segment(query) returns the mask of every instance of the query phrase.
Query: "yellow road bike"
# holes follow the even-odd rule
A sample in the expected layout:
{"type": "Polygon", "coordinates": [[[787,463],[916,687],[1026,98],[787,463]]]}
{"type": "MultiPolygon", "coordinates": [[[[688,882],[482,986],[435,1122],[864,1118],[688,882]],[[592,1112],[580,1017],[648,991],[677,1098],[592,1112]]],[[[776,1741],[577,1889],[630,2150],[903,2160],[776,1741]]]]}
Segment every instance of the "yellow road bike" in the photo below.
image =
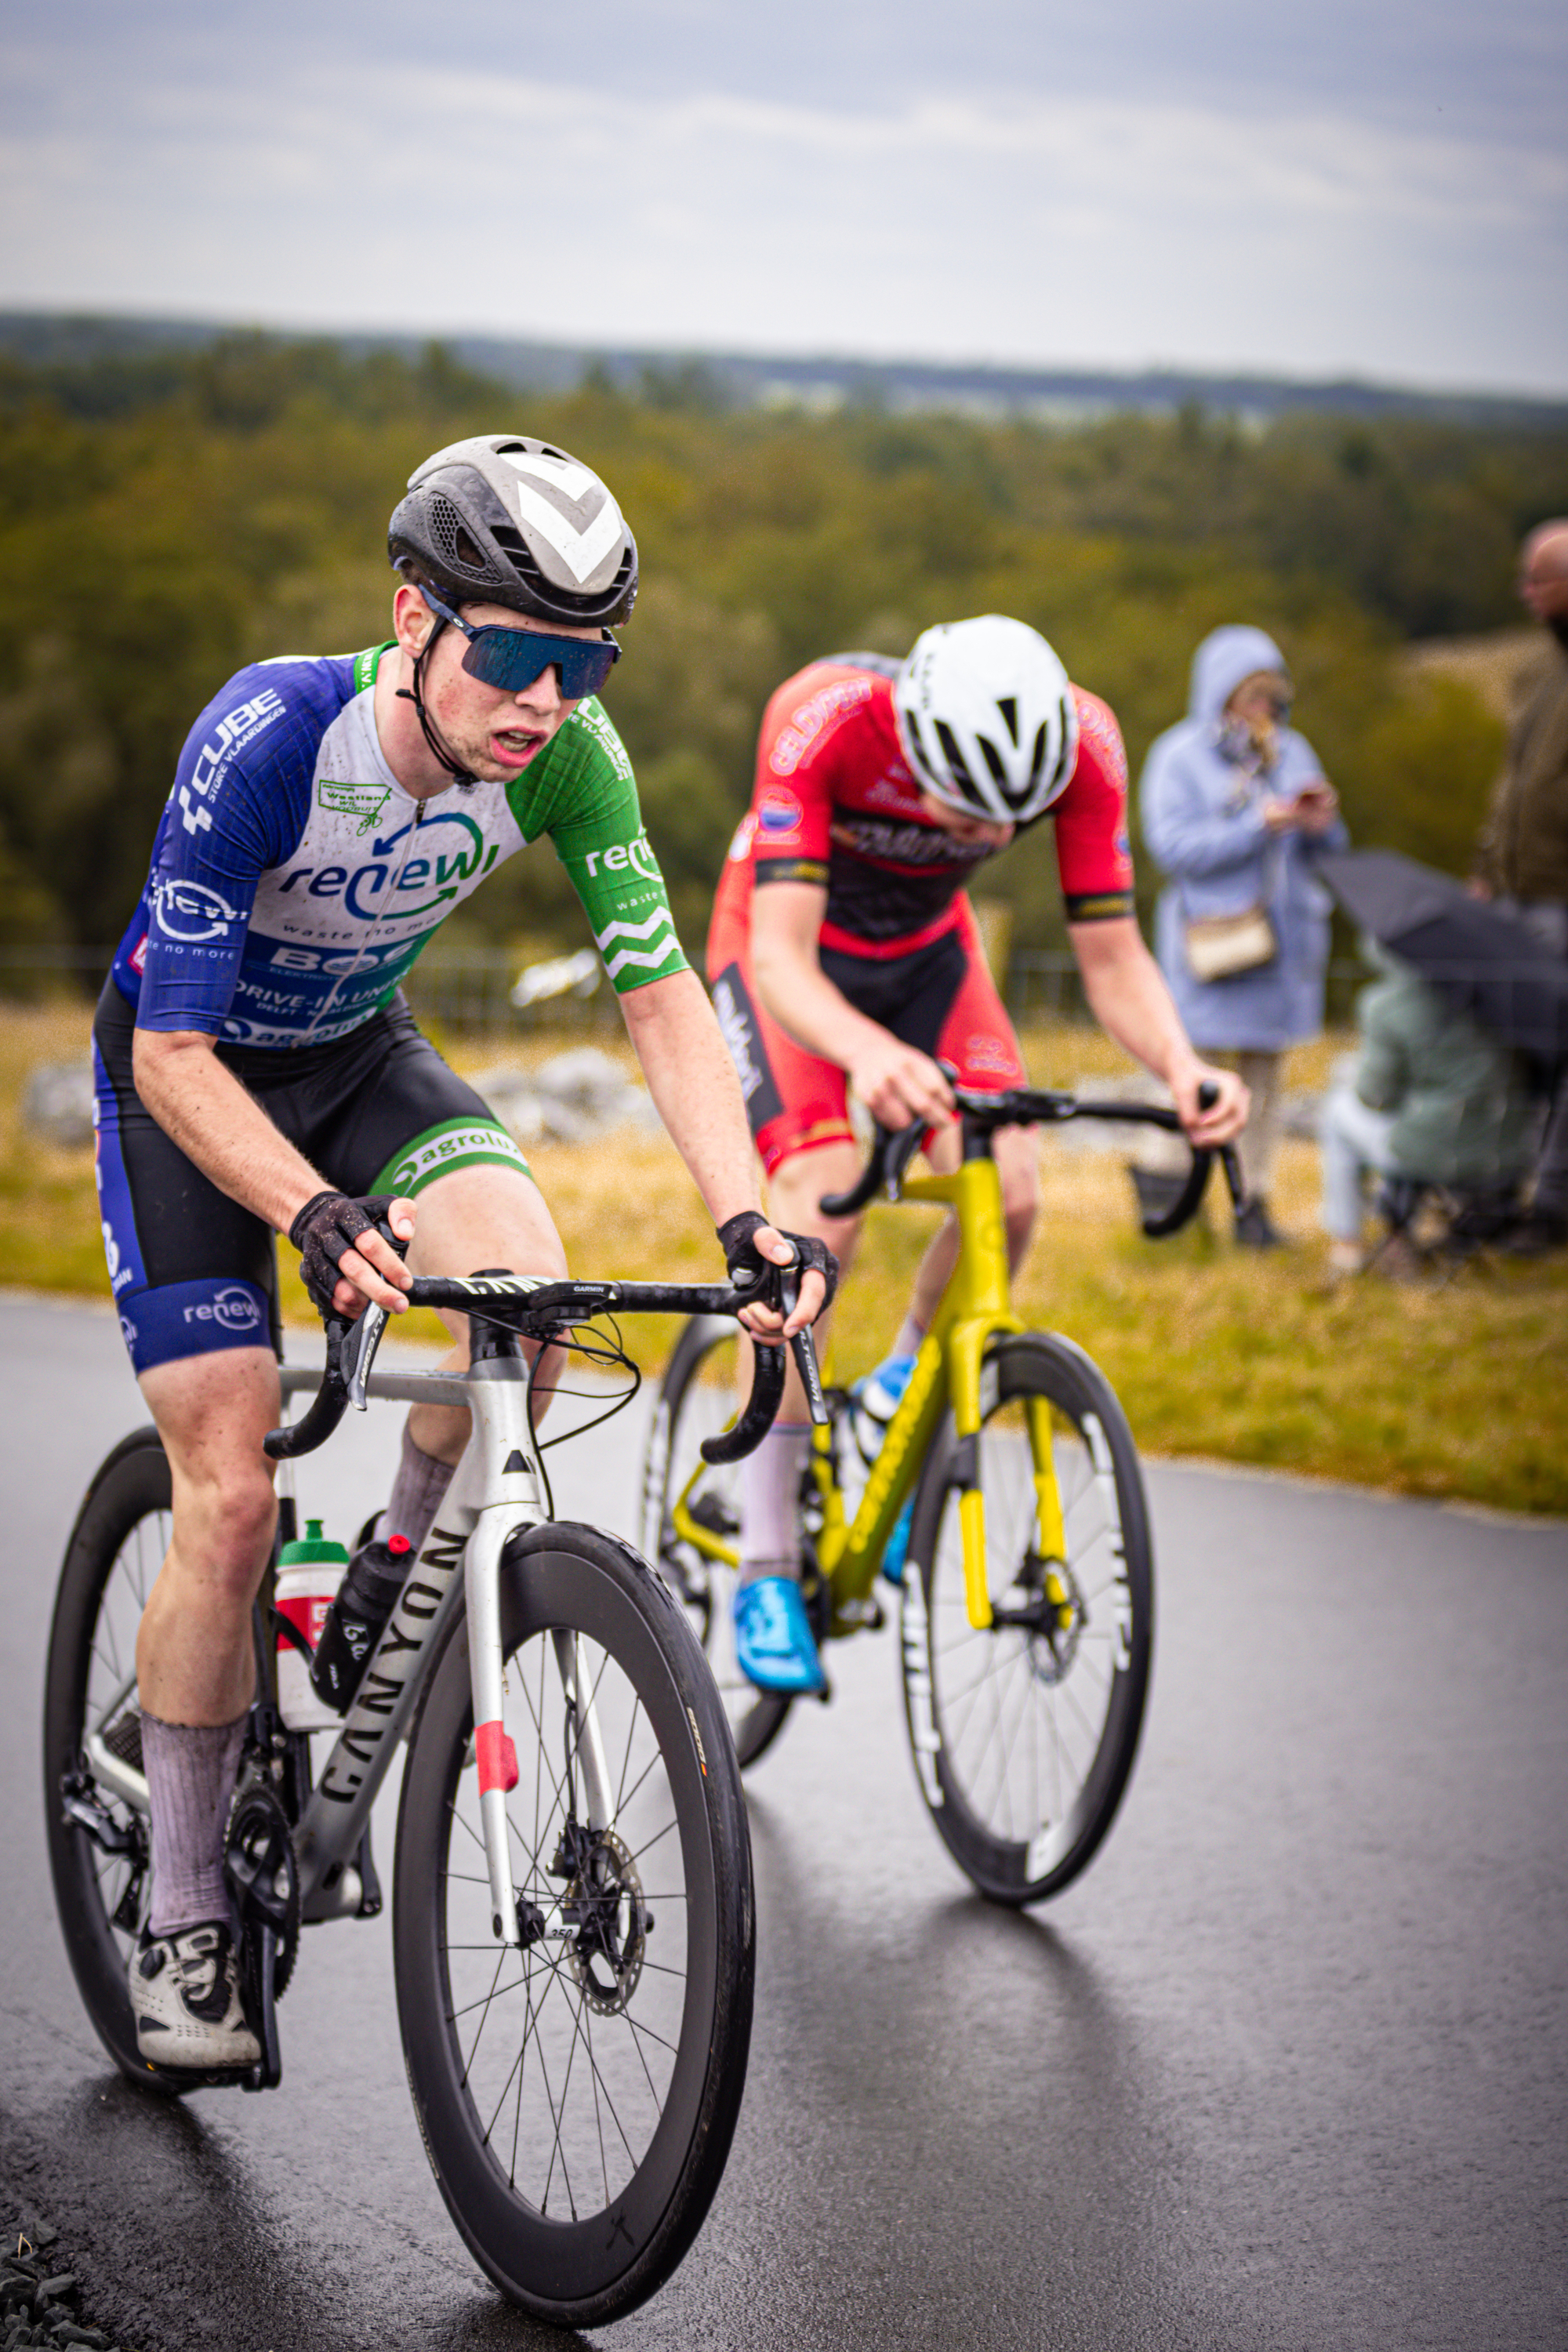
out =
{"type": "MultiPolygon", "coordinates": [[[[1112,1822],[1131,1771],[1149,1685],[1153,1627],[1152,1560],[1147,1507],[1133,1438],[1111,1387],[1088,1355],[1067,1337],[1026,1329],[1012,1307],[994,1135],[1000,1127],[1102,1118],[1179,1129],[1175,1113],[1154,1107],[1022,1088],[994,1095],[959,1090],[963,1162],[951,1175],[905,1175],[921,1140],[919,1127],[879,1135],[859,1182],[821,1204],[829,1214],[858,1213],[877,1196],[942,1206],[957,1217],[958,1261],[904,1395],[873,1453],[857,1441],[857,1400],[831,1381],[803,1489],[803,1592],[820,1646],[885,1622],[877,1578],[886,1547],[911,1493],[914,1506],[899,1597],[899,1649],[909,1738],[921,1796],[954,1859],[984,1895],[1010,1906],[1034,1903],[1059,1892],[1090,1860],[1112,1822]]],[[[780,1733],[793,1701],[756,1691],[735,1663],[731,1607],[740,1528],[737,1469],[705,1462],[700,1444],[729,1421],[736,1396],[734,1324],[701,1315],[685,1326],[660,1389],[645,1461],[643,1545],[689,1611],[719,1685],[742,1767],[754,1763],[780,1733]]],[[[1197,1212],[1215,1154],[1198,1150],[1177,1198],[1142,1225],[1152,1238],[1173,1233],[1197,1212]]],[[[1220,1153],[1234,1199],[1242,1197],[1234,1155],[1220,1153]]]]}

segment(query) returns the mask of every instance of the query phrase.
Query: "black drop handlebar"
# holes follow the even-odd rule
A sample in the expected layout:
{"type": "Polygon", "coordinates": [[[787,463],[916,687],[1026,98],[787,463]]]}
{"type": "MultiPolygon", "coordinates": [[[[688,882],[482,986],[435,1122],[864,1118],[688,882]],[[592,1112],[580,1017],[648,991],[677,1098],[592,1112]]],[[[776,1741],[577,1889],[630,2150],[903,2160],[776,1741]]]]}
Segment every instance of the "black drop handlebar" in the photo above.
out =
{"type": "MultiPolygon", "coordinates": [[[[1083,1118],[1153,1126],[1173,1132],[1183,1132],[1179,1114],[1166,1107],[1125,1101],[1086,1101],[1068,1092],[1016,1088],[994,1094],[954,1087],[964,1160],[991,1156],[991,1136],[1003,1126],[1055,1125],[1083,1118]]],[[[856,1185],[843,1192],[823,1196],[818,1205],[826,1216],[845,1217],[859,1214],[885,1188],[888,1198],[898,1201],[905,1175],[928,1130],[917,1120],[899,1129],[878,1127],[870,1156],[856,1185]]],[[[1221,1161],[1234,1204],[1242,1205],[1246,1192],[1233,1149],[1193,1147],[1192,1166],[1176,1200],[1163,1213],[1142,1215],[1142,1232],[1151,1238],[1165,1238],[1187,1223],[1199,1207],[1215,1156],[1221,1161]]],[[[1206,1085],[1200,1093],[1200,1107],[1210,1108],[1216,1089],[1206,1085]]]]}
{"type": "MultiPolygon", "coordinates": [[[[743,1292],[729,1285],[554,1281],[498,1273],[468,1277],[416,1276],[407,1294],[410,1305],[460,1311],[546,1345],[577,1325],[609,1312],[736,1315],[759,1300],[777,1307],[788,1318],[798,1296],[799,1268],[773,1268],[768,1281],[743,1292]]],[[[351,1403],[363,1411],[371,1364],[389,1318],[388,1310],[372,1305],[352,1322],[334,1315],[325,1318],[326,1361],[321,1385],[300,1423],[268,1433],[263,1449],[274,1460],[295,1459],[318,1448],[333,1433],[351,1403]]],[[[753,1381],[748,1402],[732,1429],[702,1442],[702,1452],[710,1463],[732,1462],[755,1450],[776,1416],[785,1383],[783,1347],[758,1343],[753,1348],[753,1381]]],[[[826,1423],[827,1415],[809,1328],[794,1335],[789,1343],[803,1380],[814,1422],[826,1423]]],[[[383,1223],[376,1229],[401,1253],[405,1245],[383,1223]]]]}

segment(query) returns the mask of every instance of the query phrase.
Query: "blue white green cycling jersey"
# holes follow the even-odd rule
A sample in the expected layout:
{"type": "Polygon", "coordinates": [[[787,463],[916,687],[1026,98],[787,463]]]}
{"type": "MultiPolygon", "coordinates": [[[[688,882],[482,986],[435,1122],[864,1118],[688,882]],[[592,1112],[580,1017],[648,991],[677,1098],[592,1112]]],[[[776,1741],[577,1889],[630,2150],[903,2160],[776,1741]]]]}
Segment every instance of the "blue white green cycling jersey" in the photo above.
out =
{"type": "Polygon", "coordinates": [[[250,1046],[284,1049],[342,1037],[384,1004],[439,925],[501,860],[547,834],[582,902],[610,979],[620,993],[685,969],[661,875],[642,825],[632,768],[616,730],[596,699],[584,700],[521,773],[510,781],[458,785],[421,801],[406,793],[384,761],[374,723],[373,688],[383,646],[353,657],[275,659],[241,670],[203,711],[184,747],[155,841],[147,886],[116,957],[114,977],[144,1029],[201,1032],[250,1046]]]}

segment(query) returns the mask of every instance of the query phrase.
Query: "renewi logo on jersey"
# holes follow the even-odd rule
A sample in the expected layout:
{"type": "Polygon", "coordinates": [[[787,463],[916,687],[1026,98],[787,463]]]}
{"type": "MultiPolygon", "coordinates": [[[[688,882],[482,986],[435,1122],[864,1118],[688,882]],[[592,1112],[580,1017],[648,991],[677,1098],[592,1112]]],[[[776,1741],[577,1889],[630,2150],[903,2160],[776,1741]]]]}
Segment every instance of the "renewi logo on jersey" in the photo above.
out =
{"type": "Polygon", "coordinates": [[[652,881],[660,878],[658,866],[645,828],[631,842],[589,852],[584,860],[585,872],[592,878],[602,869],[606,873],[631,872],[652,881]]]}
{"type": "Polygon", "coordinates": [[[431,915],[452,902],[495,863],[501,845],[487,845],[483,827],[466,813],[451,811],[416,820],[371,843],[371,858],[353,869],[339,864],[294,866],[277,884],[278,897],[337,900],[346,913],[364,922],[409,921],[431,915]],[[416,834],[421,846],[429,840],[430,855],[409,855],[409,837],[416,834]],[[405,893],[418,903],[402,904],[405,893]],[[429,837],[439,835],[443,846],[429,837]],[[450,828],[457,828],[456,845],[450,828]]]}

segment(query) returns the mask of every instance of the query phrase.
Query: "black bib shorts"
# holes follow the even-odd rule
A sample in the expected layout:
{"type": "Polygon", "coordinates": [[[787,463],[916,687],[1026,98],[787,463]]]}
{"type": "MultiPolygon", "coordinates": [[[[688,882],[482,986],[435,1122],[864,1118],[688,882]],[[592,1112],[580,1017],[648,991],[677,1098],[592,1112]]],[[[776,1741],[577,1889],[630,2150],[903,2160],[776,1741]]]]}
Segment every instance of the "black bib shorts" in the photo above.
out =
{"type": "MultiPolygon", "coordinates": [[[[274,1241],[269,1224],[219,1191],[185,1156],[140,1102],[131,1072],[135,1011],[110,980],[105,986],[94,1024],[96,1173],[109,1274],[127,1347],[137,1373],[164,1362],[227,1349],[280,1344],[274,1241]]],[[[218,1044],[216,1053],[328,1182],[351,1196],[417,1192],[454,1169],[487,1162],[528,1168],[521,1151],[479,1094],[456,1074],[420,1033],[400,993],[346,1036],[321,1045],[271,1050],[218,1044]]]]}

